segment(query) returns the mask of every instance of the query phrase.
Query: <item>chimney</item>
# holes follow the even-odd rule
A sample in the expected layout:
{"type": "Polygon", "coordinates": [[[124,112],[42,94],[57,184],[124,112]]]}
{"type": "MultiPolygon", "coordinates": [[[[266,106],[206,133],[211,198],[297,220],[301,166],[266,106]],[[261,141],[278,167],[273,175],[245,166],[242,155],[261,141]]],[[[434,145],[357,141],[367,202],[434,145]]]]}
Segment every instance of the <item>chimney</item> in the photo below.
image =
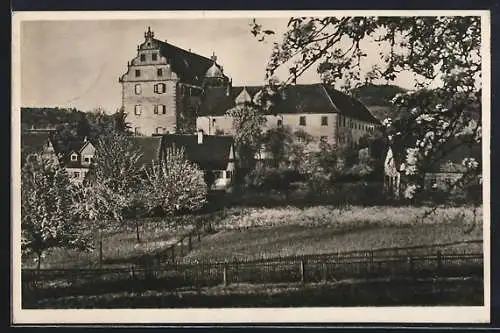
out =
{"type": "Polygon", "coordinates": [[[203,138],[204,134],[202,129],[199,129],[197,134],[197,138],[198,144],[202,144],[203,142],[203,138]]]}

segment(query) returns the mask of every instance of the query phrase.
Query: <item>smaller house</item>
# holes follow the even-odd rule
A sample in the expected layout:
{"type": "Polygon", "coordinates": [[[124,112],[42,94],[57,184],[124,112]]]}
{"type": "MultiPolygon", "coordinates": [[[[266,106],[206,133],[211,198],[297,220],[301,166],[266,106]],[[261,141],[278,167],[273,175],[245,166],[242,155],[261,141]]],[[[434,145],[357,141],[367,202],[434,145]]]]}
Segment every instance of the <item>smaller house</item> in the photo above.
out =
{"type": "Polygon", "coordinates": [[[167,149],[172,147],[183,148],[186,159],[195,164],[205,173],[206,179],[211,178],[211,190],[228,190],[230,187],[234,178],[235,166],[234,141],[231,136],[209,135],[205,135],[202,130],[193,135],[183,134],[172,134],[154,135],[151,137],[137,136],[133,138],[135,144],[141,151],[142,155],[138,162],[142,167],[146,167],[160,161],[167,149]]]}
{"type": "Polygon", "coordinates": [[[229,136],[211,135],[205,135],[201,130],[195,135],[185,135],[171,134],[163,135],[162,146],[164,150],[168,147],[184,147],[186,158],[193,163],[198,165],[206,174],[211,174],[213,181],[212,190],[226,190],[230,188],[234,176],[235,166],[234,143],[233,137],[229,136]]]}
{"type": "Polygon", "coordinates": [[[94,145],[90,141],[85,138],[83,142],[79,142],[75,143],[69,152],[63,158],[63,164],[67,172],[71,182],[75,184],[82,184],[88,173],[91,163],[93,162],[96,150],[94,145]]]}
{"type": "MultiPolygon", "coordinates": [[[[455,142],[451,142],[443,149],[450,148],[448,153],[443,157],[435,161],[424,175],[424,187],[428,190],[449,190],[463,175],[467,170],[462,161],[468,157],[474,157],[477,161],[481,161],[481,144],[466,145],[466,144],[459,145],[455,142]]],[[[384,164],[384,188],[389,197],[398,198],[401,196],[402,175],[404,174],[405,149],[401,146],[394,144],[388,148],[384,164]]]]}
{"type": "Polygon", "coordinates": [[[55,148],[51,131],[37,131],[30,130],[24,131],[21,135],[21,165],[23,165],[26,159],[29,154],[40,153],[44,155],[54,159],[55,162],[59,163],[57,153],[55,148]]]}

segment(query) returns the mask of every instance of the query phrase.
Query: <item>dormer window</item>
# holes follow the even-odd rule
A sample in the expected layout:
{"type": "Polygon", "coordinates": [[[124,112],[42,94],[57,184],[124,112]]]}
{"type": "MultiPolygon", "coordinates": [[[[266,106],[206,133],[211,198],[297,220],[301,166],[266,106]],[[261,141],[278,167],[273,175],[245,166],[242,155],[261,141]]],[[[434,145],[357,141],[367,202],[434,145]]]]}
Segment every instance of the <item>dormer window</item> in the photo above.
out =
{"type": "Polygon", "coordinates": [[[74,152],[71,156],[71,161],[77,161],[78,157],[79,156],[75,153],[74,152]]]}

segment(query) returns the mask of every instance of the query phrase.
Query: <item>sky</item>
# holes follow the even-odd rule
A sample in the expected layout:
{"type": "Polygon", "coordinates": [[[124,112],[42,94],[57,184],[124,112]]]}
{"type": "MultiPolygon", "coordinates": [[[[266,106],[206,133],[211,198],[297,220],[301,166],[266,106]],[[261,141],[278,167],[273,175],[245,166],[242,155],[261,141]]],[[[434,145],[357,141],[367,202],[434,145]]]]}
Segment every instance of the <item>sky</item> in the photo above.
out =
{"type": "MultiPolygon", "coordinates": [[[[226,74],[232,78],[234,85],[260,85],[264,83],[265,70],[273,45],[273,41],[281,40],[289,18],[262,18],[257,21],[265,27],[275,31],[274,39],[260,43],[250,32],[251,18],[232,18],[230,19],[188,19],[118,20],[25,21],[21,23],[20,47],[21,59],[21,105],[25,107],[74,107],[83,111],[87,111],[100,107],[109,112],[113,112],[121,106],[121,86],[117,80],[126,70],[127,64],[136,54],[136,48],[144,39],[144,33],[149,25],[156,38],[207,57],[215,53],[226,74]]],[[[297,81],[297,83],[312,83],[321,82],[314,66],[297,81]]],[[[403,77],[394,83],[407,88],[411,88],[411,80],[403,77]]],[[[375,55],[366,64],[371,64],[377,61],[375,55]]]]}

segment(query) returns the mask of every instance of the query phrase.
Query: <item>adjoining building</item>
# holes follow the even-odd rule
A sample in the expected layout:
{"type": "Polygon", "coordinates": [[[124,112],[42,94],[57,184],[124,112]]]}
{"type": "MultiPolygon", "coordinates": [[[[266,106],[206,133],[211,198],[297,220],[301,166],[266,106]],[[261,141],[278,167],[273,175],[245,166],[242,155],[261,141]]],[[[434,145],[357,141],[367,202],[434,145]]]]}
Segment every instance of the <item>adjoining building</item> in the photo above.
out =
{"type": "MultiPolygon", "coordinates": [[[[322,84],[309,84],[305,85],[289,85],[282,89],[279,97],[275,99],[274,105],[265,112],[266,122],[265,128],[288,127],[292,132],[303,131],[309,134],[317,141],[323,141],[332,144],[357,144],[360,138],[369,133],[373,132],[380,123],[361,102],[329,86],[322,84]]],[[[200,108],[197,119],[197,128],[202,130],[209,134],[234,134],[232,118],[226,115],[227,110],[239,105],[252,105],[258,104],[259,96],[266,87],[260,86],[250,87],[232,87],[230,95],[223,91],[209,88],[206,99],[200,108]]]]}
{"type": "MultiPolygon", "coordinates": [[[[233,120],[225,114],[231,107],[255,102],[263,92],[263,86],[250,86],[232,87],[232,81],[224,72],[215,55],[209,58],[196,54],[155,38],[153,33],[149,27],[144,36],[144,40],[137,48],[137,54],[127,65],[127,72],[118,79],[122,85],[122,107],[127,115],[127,119],[136,135],[173,134],[193,134],[202,129],[207,135],[233,134],[233,120]]],[[[290,85],[281,92],[281,98],[273,109],[266,113],[267,123],[266,127],[287,126],[293,131],[305,131],[316,139],[333,143],[355,143],[364,135],[374,130],[380,123],[361,102],[324,84],[290,85]]]]}

